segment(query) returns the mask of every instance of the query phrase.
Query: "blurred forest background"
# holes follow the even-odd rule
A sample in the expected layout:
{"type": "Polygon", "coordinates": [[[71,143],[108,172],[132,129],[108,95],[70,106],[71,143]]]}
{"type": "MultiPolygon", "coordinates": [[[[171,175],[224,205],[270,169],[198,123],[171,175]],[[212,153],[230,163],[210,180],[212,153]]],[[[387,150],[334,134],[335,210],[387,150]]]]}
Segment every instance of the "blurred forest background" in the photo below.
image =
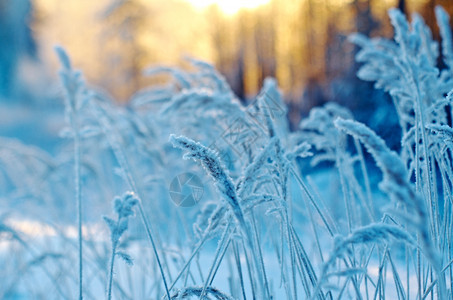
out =
{"type": "Polygon", "coordinates": [[[201,8],[186,0],[0,0],[0,96],[3,101],[32,101],[45,93],[58,72],[53,48],[55,44],[63,45],[69,52],[77,68],[82,70],[89,83],[105,89],[118,101],[124,102],[138,89],[157,83],[162,83],[166,78],[146,77],[142,73],[147,67],[157,65],[185,66],[183,56],[188,55],[213,63],[226,78],[239,98],[245,101],[254,97],[259,90],[265,77],[272,76],[276,78],[290,108],[290,120],[293,127],[314,106],[331,100],[336,101],[354,110],[358,119],[380,117],[375,112],[391,102],[382,93],[373,90],[371,85],[357,79],[355,75],[358,67],[354,61],[355,47],[346,40],[351,32],[360,32],[366,35],[391,37],[393,33],[387,14],[388,8],[399,7],[409,16],[415,12],[421,14],[432,29],[435,39],[439,36],[434,17],[434,5],[442,5],[449,13],[453,14],[453,0],[268,0],[257,6],[230,11],[216,4],[201,8]]]}

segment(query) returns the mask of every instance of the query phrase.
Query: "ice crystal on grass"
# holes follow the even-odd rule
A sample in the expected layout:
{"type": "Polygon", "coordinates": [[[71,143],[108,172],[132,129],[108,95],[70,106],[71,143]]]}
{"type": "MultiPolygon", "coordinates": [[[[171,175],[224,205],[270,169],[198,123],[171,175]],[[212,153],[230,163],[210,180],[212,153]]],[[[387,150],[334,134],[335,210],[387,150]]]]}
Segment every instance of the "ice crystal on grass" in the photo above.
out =
{"type": "Polygon", "coordinates": [[[314,146],[317,151],[316,155],[313,156],[311,164],[315,166],[323,161],[336,161],[337,154],[337,150],[344,153],[344,148],[346,147],[344,134],[343,134],[336,129],[333,123],[336,118],[340,117],[344,119],[351,119],[352,115],[350,111],[343,107],[335,103],[328,103],[321,107],[316,107],[311,110],[308,117],[300,122],[299,126],[302,131],[299,135],[306,142],[314,146]]]}
{"type": "MultiPolygon", "coordinates": [[[[202,287],[187,287],[177,291],[172,297],[171,299],[189,299],[193,297],[201,297],[203,289],[202,287]]],[[[206,299],[227,300],[232,300],[234,299],[219,290],[213,287],[209,287],[206,289],[206,293],[209,298],[206,299]]]]}
{"type": "Polygon", "coordinates": [[[132,192],[127,192],[121,197],[114,197],[113,204],[114,210],[117,215],[117,219],[115,220],[110,218],[106,216],[103,217],[110,230],[111,234],[112,251],[110,261],[109,272],[108,276],[107,297],[108,300],[112,299],[112,293],[114,261],[116,256],[120,257],[125,263],[131,266],[133,265],[133,261],[131,257],[126,253],[117,250],[119,243],[120,239],[125,232],[128,228],[129,217],[134,215],[133,207],[138,204],[138,200],[132,192]]]}
{"type": "Polygon", "coordinates": [[[199,160],[215,182],[217,188],[223,195],[231,210],[235,216],[238,223],[243,229],[245,226],[245,221],[242,209],[240,206],[240,201],[236,193],[236,190],[233,182],[231,178],[227,173],[225,167],[219,159],[218,155],[212,150],[194,141],[182,136],[178,137],[171,135],[170,140],[175,147],[189,151],[183,157],[187,159],[193,158],[191,159],[199,160]]]}
{"type": "Polygon", "coordinates": [[[380,184],[380,188],[390,196],[395,202],[404,204],[411,211],[415,212],[415,215],[401,215],[409,224],[415,228],[419,236],[424,253],[441,279],[442,260],[439,252],[433,242],[429,227],[430,222],[427,210],[424,202],[419,194],[417,194],[413,185],[408,180],[407,172],[403,162],[396,153],[387,148],[384,141],[363,124],[354,121],[337,119],[335,123],[337,127],[356,137],[361,140],[368,150],[373,156],[384,175],[382,182],[380,184]]]}
{"type": "Polygon", "coordinates": [[[108,217],[104,216],[104,220],[107,224],[111,232],[111,240],[113,244],[117,244],[120,238],[127,229],[128,225],[129,217],[134,215],[132,208],[139,202],[134,196],[134,194],[129,192],[121,197],[115,197],[113,203],[114,208],[115,212],[118,216],[118,219],[116,221],[108,217]]]}

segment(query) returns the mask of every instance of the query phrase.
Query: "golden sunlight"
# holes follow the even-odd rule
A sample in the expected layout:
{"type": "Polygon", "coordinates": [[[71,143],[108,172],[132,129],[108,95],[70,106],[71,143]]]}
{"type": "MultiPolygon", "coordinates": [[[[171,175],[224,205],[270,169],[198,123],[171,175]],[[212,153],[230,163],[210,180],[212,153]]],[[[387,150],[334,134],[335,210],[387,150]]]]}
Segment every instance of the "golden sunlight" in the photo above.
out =
{"type": "Polygon", "coordinates": [[[232,15],[236,13],[242,9],[253,9],[266,4],[270,2],[270,0],[184,0],[191,4],[198,9],[203,9],[208,7],[212,5],[217,5],[223,13],[228,15],[232,15]]]}

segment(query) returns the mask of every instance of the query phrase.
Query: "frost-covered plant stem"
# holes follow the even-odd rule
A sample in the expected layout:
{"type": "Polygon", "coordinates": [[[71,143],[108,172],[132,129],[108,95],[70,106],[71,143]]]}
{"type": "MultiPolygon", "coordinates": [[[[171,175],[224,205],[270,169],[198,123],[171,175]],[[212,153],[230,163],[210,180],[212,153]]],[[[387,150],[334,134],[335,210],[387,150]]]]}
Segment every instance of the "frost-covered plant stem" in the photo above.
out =
{"type": "Polygon", "coordinates": [[[134,193],[128,192],[121,197],[123,198],[115,197],[113,204],[115,212],[119,215],[116,221],[108,217],[104,216],[104,220],[107,224],[111,232],[112,252],[110,262],[108,280],[107,295],[107,299],[111,300],[112,294],[113,273],[115,257],[118,255],[121,258],[129,265],[133,265],[131,257],[127,254],[122,252],[118,252],[117,249],[119,242],[119,240],[124,233],[128,228],[128,218],[134,215],[132,208],[138,203],[138,199],[134,193]]]}
{"type": "Polygon", "coordinates": [[[107,299],[110,300],[111,298],[112,287],[113,279],[113,275],[114,261],[115,259],[117,246],[118,242],[113,241],[112,244],[112,252],[109,265],[108,282],[107,295],[107,299]]]}
{"type": "Polygon", "coordinates": [[[117,135],[104,109],[98,104],[93,104],[93,111],[97,117],[112,149],[115,157],[124,173],[128,186],[135,194],[137,198],[140,218],[145,228],[149,240],[153,249],[163,282],[168,299],[171,299],[164,271],[152,232],[151,227],[147,219],[143,208],[140,194],[133,176],[131,172],[124,152],[118,140],[117,135]]]}
{"type": "MultiPolygon", "coordinates": [[[[423,250],[426,258],[428,259],[438,278],[440,299],[445,299],[446,288],[444,279],[444,275],[441,271],[442,260],[431,239],[430,232],[427,227],[429,224],[429,219],[425,204],[421,197],[413,188],[407,178],[407,171],[402,161],[396,153],[387,148],[384,141],[374,133],[371,129],[360,123],[348,120],[338,119],[335,122],[335,126],[360,140],[372,155],[383,173],[383,179],[379,187],[390,196],[395,202],[399,202],[415,212],[416,221],[411,220],[411,225],[415,226],[423,250]]],[[[417,273],[421,270],[418,262],[417,273]]]]}
{"type": "Polygon", "coordinates": [[[168,299],[170,299],[170,295],[169,291],[168,286],[163,268],[157,249],[151,230],[150,226],[146,217],[144,213],[143,207],[140,198],[138,202],[139,213],[142,221],[143,223],[149,239],[151,243],[156,259],[161,275],[164,285],[165,289],[168,299]]]}
{"type": "MultiPolygon", "coordinates": [[[[428,195],[429,206],[431,214],[432,224],[431,222],[433,234],[436,236],[435,221],[432,209],[433,205],[433,188],[430,167],[429,163],[430,161],[430,155],[428,149],[428,140],[426,134],[426,122],[424,116],[424,110],[423,105],[420,94],[419,88],[419,84],[413,79],[415,87],[417,92],[417,97],[416,102],[418,111],[416,118],[416,150],[417,154],[416,156],[417,172],[421,171],[418,166],[420,154],[418,148],[419,148],[418,137],[418,129],[419,127],[421,132],[422,138],[423,150],[425,169],[425,174],[427,179],[428,189],[427,191],[428,195]]],[[[419,174],[416,184],[419,190],[421,186],[420,183],[421,178],[419,174]]]]}
{"type": "Polygon", "coordinates": [[[356,137],[355,139],[354,137],[354,144],[358,154],[359,155],[360,167],[362,171],[362,174],[365,187],[366,196],[366,200],[364,200],[364,206],[369,216],[371,221],[376,222],[373,210],[371,191],[370,183],[368,174],[362,149],[360,144],[356,137]]]}
{"type": "MultiPolygon", "coordinates": [[[[217,226],[216,223],[220,221],[221,215],[223,215],[222,211],[224,210],[223,208],[219,208],[213,214],[210,221],[208,226],[205,230],[203,235],[197,244],[198,244],[192,252],[191,256],[189,258],[176,277],[171,285],[170,284],[169,290],[172,290],[185,271],[189,266],[195,256],[197,255],[204,244],[208,239],[210,237],[212,229],[217,226]]],[[[232,222],[232,218],[228,217],[226,222],[229,224],[232,222]]]]}
{"type": "Polygon", "coordinates": [[[74,155],[75,189],[75,195],[77,206],[78,234],[79,260],[79,299],[83,298],[82,294],[83,292],[83,280],[82,276],[83,272],[83,253],[82,246],[83,248],[82,227],[82,203],[81,190],[80,167],[80,142],[79,127],[77,119],[77,116],[74,116],[73,124],[74,132],[74,155]]]}
{"type": "Polygon", "coordinates": [[[66,117],[68,122],[71,127],[72,133],[74,140],[74,166],[75,188],[75,200],[77,209],[78,245],[79,274],[78,278],[79,284],[79,300],[83,298],[83,258],[82,243],[83,239],[82,234],[82,191],[80,173],[80,139],[79,112],[86,99],[85,91],[85,87],[80,73],[75,71],[72,69],[70,59],[62,47],[56,47],[55,50],[63,67],[59,74],[65,91],[66,117]]]}
{"type": "Polygon", "coordinates": [[[352,229],[352,218],[351,209],[350,205],[351,199],[349,195],[344,176],[343,168],[341,167],[342,163],[342,159],[340,157],[340,152],[337,148],[336,150],[336,163],[339,173],[340,180],[342,193],[343,195],[343,199],[346,211],[346,216],[348,224],[348,233],[351,233],[352,229]]]}
{"type": "Polygon", "coordinates": [[[219,242],[218,245],[215,256],[214,261],[210,269],[207,277],[206,278],[202,291],[200,295],[200,299],[203,299],[205,295],[207,288],[211,283],[211,278],[213,279],[214,273],[213,275],[214,268],[219,260],[220,258],[220,254],[222,250],[228,242],[229,240],[229,236],[231,224],[231,222],[229,222],[225,229],[219,242]]]}
{"type": "MultiPolygon", "coordinates": [[[[421,191],[422,178],[420,178],[420,173],[419,160],[421,156],[419,148],[419,129],[421,133],[421,139],[423,146],[423,150],[425,174],[427,182],[427,192],[429,213],[430,225],[432,234],[436,237],[437,235],[435,215],[433,198],[438,198],[432,193],[436,192],[432,182],[430,163],[430,156],[428,148],[428,139],[426,133],[425,107],[424,107],[421,88],[422,84],[419,79],[419,75],[417,72],[417,64],[412,60],[413,55],[409,52],[406,44],[405,44],[407,25],[404,15],[398,10],[394,9],[390,11],[390,17],[395,30],[395,40],[400,43],[402,54],[402,59],[406,66],[407,66],[406,71],[409,77],[408,80],[411,87],[415,92],[414,108],[415,112],[415,146],[416,154],[415,158],[416,170],[416,185],[417,191],[421,191]]],[[[435,265],[435,269],[440,267],[435,265]]]]}
{"type": "MultiPolygon", "coordinates": [[[[255,251],[256,249],[252,233],[247,223],[246,223],[243,210],[240,204],[241,200],[231,178],[216,153],[210,149],[184,136],[177,137],[173,134],[169,136],[173,146],[188,151],[184,156],[185,160],[190,158],[200,161],[208,174],[212,177],[218,190],[222,195],[228,207],[232,213],[242,236],[250,251],[255,251]]],[[[267,294],[268,290],[262,273],[261,273],[259,260],[256,255],[252,255],[254,262],[257,277],[259,278],[260,292],[267,294]]]]}

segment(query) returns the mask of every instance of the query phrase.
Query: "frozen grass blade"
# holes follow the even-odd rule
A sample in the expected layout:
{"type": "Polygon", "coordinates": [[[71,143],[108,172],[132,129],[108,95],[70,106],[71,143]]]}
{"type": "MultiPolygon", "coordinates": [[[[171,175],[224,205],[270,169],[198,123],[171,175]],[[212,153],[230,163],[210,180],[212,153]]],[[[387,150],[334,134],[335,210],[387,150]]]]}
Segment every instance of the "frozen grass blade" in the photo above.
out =
{"type": "Polygon", "coordinates": [[[128,265],[133,265],[132,260],[129,255],[122,252],[118,252],[117,248],[119,244],[119,240],[124,233],[128,228],[128,218],[134,215],[133,207],[138,204],[138,200],[133,193],[126,193],[120,199],[119,197],[115,198],[113,203],[115,211],[118,216],[117,220],[112,219],[104,216],[104,219],[109,228],[111,232],[112,252],[110,262],[108,280],[107,295],[107,299],[111,300],[112,296],[112,292],[113,272],[115,257],[118,256],[124,260],[128,265]]]}
{"type": "Polygon", "coordinates": [[[229,242],[230,232],[230,228],[231,224],[229,222],[225,229],[219,242],[216,250],[214,259],[213,263],[212,263],[207,277],[206,278],[202,291],[200,295],[200,299],[203,299],[205,295],[207,287],[212,284],[212,281],[215,275],[215,271],[216,267],[218,264],[220,265],[222,253],[226,248],[229,242]]]}
{"type": "Polygon", "coordinates": [[[237,243],[236,241],[233,241],[233,245],[232,246],[234,254],[236,268],[238,273],[241,290],[243,300],[246,300],[246,297],[244,285],[244,281],[242,271],[240,255],[237,243]]]}
{"type": "MultiPolygon", "coordinates": [[[[199,297],[201,296],[203,289],[204,288],[198,287],[186,287],[180,290],[179,290],[175,293],[171,299],[177,300],[180,299],[190,299],[192,296],[199,297]]],[[[208,287],[205,292],[209,295],[213,297],[217,300],[234,300],[233,298],[229,296],[217,289],[213,287],[208,287]]]]}
{"type": "Polygon", "coordinates": [[[77,210],[78,227],[79,259],[79,282],[78,299],[83,299],[83,274],[82,225],[82,189],[80,175],[80,136],[79,111],[86,100],[85,89],[81,74],[72,70],[70,60],[64,49],[60,47],[56,47],[55,50],[63,67],[63,68],[60,72],[60,77],[65,90],[66,116],[71,127],[73,138],[74,136],[74,167],[75,189],[75,198],[77,210]]]}
{"type": "MultiPolygon", "coordinates": [[[[212,150],[184,136],[177,137],[174,135],[170,135],[170,140],[175,148],[176,147],[189,152],[184,155],[185,160],[191,158],[195,160],[199,160],[207,172],[214,181],[217,188],[222,195],[234,217],[239,227],[243,237],[248,246],[250,251],[255,251],[254,240],[247,224],[245,220],[243,210],[240,204],[240,199],[237,194],[236,189],[231,178],[228,174],[225,167],[216,153],[212,150]]],[[[261,273],[259,259],[254,255],[253,257],[256,269],[256,275],[259,279],[259,282],[262,286],[261,291],[267,292],[266,281],[261,273]]]]}
{"type": "Polygon", "coordinates": [[[180,149],[190,151],[183,156],[186,159],[192,158],[200,161],[208,173],[214,181],[217,188],[221,192],[234,215],[236,220],[243,231],[247,231],[247,228],[239,199],[236,193],[236,190],[231,178],[228,175],[225,170],[226,168],[221,163],[216,153],[212,150],[198,143],[183,136],[177,137],[174,135],[170,135],[170,141],[174,146],[180,148],[180,149]]]}
{"type": "Polygon", "coordinates": [[[451,73],[453,70],[453,46],[451,29],[450,24],[450,19],[446,11],[440,6],[436,6],[435,11],[436,17],[440,31],[442,39],[442,52],[444,59],[445,64],[449,67],[451,73]]]}
{"type": "Polygon", "coordinates": [[[328,270],[334,263],[337,258],[341,258],[349,250],[349,246],[358,245],[388,241],[392,239],[404,242],[416,248],[417,244],[407,232],[403,231],[400,227],[378,223],[365,226],[355,230],[345,238],[337,237],[336,236],[334,249],[328,260],[324,265],[322,270],[322,274],[317,284],[314,295],[315,295],[325,283],[328,270]]]}
{"type": "MultiPolygon", "coordinates": [[[[191,262],[199,252],[204,244],[212,234],[212,231],[214,231],[224,217],[225,211],[222,206],[218,206],[218,207],[211,215],[208,222],[208,225],[202,237],[198,242],[198,244],[193,251],[190,257],[185,264],[176,277],[171,285],[170,284],[169,290],[172,290],[173,288],[181,277],[184,272],[189,266],[191,262]]],[[[227,224],[231,223],[229,222],[231,217],[227,218],[227,224]]]]}
{"type": "Polygon", "coordinates": [[[167,282],[161,261],[151,229],[151,227],[145,214],[142,204],[141,198],[135,181],[131,171],[124,151],[118,140],[116,132],[112,125],[107,113],[104,108],[102,108],[100,104],[92,103],[92,111],[100,124],[117,160],[126,177],[126,181],[138,200],[138,204],[139,214],[154,252],[160,273],[164,284],[166,294],[169,300],[170,299],[170,295],[167,282]]]}
{"type": "MultiPolygon", "coordinates": [[[[354,121],[337,119],[335,123],[337,127],[360,140],[372,155],[381,169],[384,177],[379,187],[385,192],[397,203],[401,203],[416,212],[417,220],[411,221],[412,225],[416,227],[422,244],[422,247],[427,258],[430,261],[438,276],[440,276],[441,264],[440,257],[431,240],[430,233],[426,227],[430,223],[424,202],[418,194],[417,194],[408,180],[405,167],[401,160],[396,153],[388,149],[384,141],[371,130],[364,125],[354,121]]],[[[407,220],[412,219],[409,216],[407,220]]]]}

